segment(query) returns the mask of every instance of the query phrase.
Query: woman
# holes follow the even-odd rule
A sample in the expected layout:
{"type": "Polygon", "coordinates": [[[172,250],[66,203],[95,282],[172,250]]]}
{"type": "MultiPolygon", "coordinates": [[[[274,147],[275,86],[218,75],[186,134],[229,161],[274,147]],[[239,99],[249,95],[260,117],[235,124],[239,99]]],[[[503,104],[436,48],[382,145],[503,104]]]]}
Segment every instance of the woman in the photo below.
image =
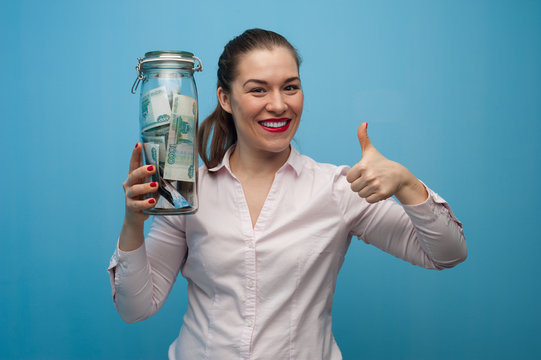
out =
{"type": "Polygon", "coordinates": [[[219,61],[217,95],[219,103],[216,109],[201,125],[199,134],[200,154],[206,164],[199,169],[199,211],[195,215],[156,217],[145,242],[142,226],[147,217],[140,211],[155,206],[153,199],[141,200],[141,195],[156,192],[158,184],[142,182],[156,170],[151,166],[141,166],[141,144],[137,144],[132,154],[129,173],[124,186],[126,194],[126,213],[117,248],[110,265],[114,301],[121,316],[127,323],[142,320],[157,312],[165,300],[179,271],[188,280],[188,307],[179,336],[168,349],[170,359],[342,359],[332,334],[331,311],[336,278],[353,235],[411,263],[431,269],[451,268],[466,258],[466,248],[461,223],[455,218],[446,202],[426,187],[403,166],[385,158],[370,144],[365,123],[359,127],[358,135],[363,154],[360,162],[351,168],[318,163],[298,153],[290,144],[299,125],[303,107],[303,95],[299,73],[299,58],[296,51],[286,39],[276,33],[252,28],[226,44],[219,61]],[[388,198],[394,195],[402,205],[388,198]]]}

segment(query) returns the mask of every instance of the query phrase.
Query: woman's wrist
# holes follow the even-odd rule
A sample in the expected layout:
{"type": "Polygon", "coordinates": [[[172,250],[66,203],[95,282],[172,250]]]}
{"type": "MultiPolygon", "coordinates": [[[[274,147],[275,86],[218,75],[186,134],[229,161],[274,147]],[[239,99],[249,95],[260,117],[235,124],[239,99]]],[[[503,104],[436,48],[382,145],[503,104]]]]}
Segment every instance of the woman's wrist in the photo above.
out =
{"type": "Polygon", "coordinates": [[[125,218],[119,238],[119,249],[123,251],[130,251],[134,250],[138,248],[143,244],[144,240],[144,221],[134,221],[127,216],[125,218]]]}
{"type": "Polygon", "coordinates": [[[402,205],[415,205],[423,203],[428,197],[428,193],[424,185],[408,170],[404,167],[405,171],[404,176],[405,180],[401,184],[395,196],[402,205]]]}

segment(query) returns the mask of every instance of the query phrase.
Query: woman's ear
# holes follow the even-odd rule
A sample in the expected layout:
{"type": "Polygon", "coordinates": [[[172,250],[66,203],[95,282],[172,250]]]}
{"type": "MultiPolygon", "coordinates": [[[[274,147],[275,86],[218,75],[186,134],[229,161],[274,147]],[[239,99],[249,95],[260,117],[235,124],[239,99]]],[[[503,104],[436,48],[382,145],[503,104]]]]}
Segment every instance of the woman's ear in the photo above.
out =
{"type": "Polygon", "coordinates": [[[229,95],[222,87],[218,87],[217,92],[217,97],[223,110],[231,114],[232,114],[231,106],[230,101],[229,95]]]}

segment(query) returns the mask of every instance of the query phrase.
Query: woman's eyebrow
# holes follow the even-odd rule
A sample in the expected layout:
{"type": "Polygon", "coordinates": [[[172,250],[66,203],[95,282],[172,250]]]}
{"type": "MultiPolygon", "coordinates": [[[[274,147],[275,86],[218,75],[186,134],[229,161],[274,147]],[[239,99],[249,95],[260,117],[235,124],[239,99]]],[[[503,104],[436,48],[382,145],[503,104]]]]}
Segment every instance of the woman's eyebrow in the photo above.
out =
{"type": "Polygon", "coordinates": [[[244,86],[250,82],[253,82],[259,84],[266,85],[267,83],[267,82],[263,80],[253,79],[249,79],[242,85],[244,86]]]}
{"type": "Polygon", "coordinates": [[[287,79],[286,79],[284,83],[286,83],[294,81],[300,81],[300,78],[297,76],[293,76],[295,77],[291,77],[287,79]]]}
{"type": "MultiPolygon", "coordinates": [[[[245,86],[250,82],[253,82],[259,84],[266,85],[269,83],[265,81],[258,79],[249,79],[242,85],[245,86]]],[[[298,76],[294,76],[294,77],[287,78],[284,82],[284,83],[288,83],[294,81],[300,81],[300,79],[298,76]]]]}

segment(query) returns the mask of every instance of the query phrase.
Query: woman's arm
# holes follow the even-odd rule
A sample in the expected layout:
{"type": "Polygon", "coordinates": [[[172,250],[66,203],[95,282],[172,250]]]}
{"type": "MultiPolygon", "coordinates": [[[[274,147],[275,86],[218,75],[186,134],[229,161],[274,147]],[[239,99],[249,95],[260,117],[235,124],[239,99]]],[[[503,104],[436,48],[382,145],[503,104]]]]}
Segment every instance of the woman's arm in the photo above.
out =
{"type": "Polygon", "coordinates": [[[431,190],[426,188],[429,195],[427,199],[420,204],[412,205],[400,205],[391,199],[387,199],[373,204],[366,204],[362,199],[358,199],[366,205],[364,211],[360,212],[353,220],[352,232],[365,242],[374,245],[382,250],[416,265],[429,269],[442,269],[454,267],[465,260],[467,256],[467,250],[462,225],[456,218],[445,200],[431,190]]]}
{"type": "Polygon", "coordinates": [[[131,155],[128,175],[123,184],[123,188],[125,192],[125,217],[119,239],[119,248],[124,251],[130,251],[138,248],[144,243],[144,222],[148,219],[149,215],[143,213],[142,211],[154,207],[156,202],[153,198],[142,200],[142,196],[158,191],[158,185],[156,182],[144,183],[145,179],[149,178],[156,170],[154,166],[142,166],[142,146],[138,141],[133,150],[131,155]]]}
{"type": "Polygon", "coordinates": [[[141,166],[141,144],[137,143],[130,160],[130,169],[127,179],[123,185],[126,195],[126,209],[124,223],[118,241],[118,246],[112,258],[108,269],[110,276],[113,300],[121,317],[127,322],[133,322],[145,319],[157,312],[164,302],[171,289],[187,250],[182,218],[175,218],[157,217],[154,221],[145,243],[144,234],[144,221],[149,217],[141,211],[155,206],[155,199],[141,200],[142,196],[157,191],[158,183],[144,183],[145,179],[157,170],[148,166],[141,166]]]}
{"type": "Polygon", "coordinates": [[[385,251],[418,265],[429,268],[440,269],[451,267],[463,261],[468,255],[461,223],[454,216],[447,202],[426,187],[406,168],[400,164],[387,159],[374,148],[367,135],[367,124],[365,123],[359,127],[358,136],[362,151],[362,159],[347,172],[346,178],[352,190],[369,203],[353,223],[354,233],[365,241],[374,245],[385,251]],[[400,201],[402,207],[391,200],[385,200],[394,195],[400,201]]]}
{"type": "Polygon", "coordinates": [[[130,323],[143,320],[155,314],[162,306],[170,292],[187,254],[187,247],[184,228],[186,219],[182,216],[160,216],[155,218],[144,243],[139,248],[127,252],[117,248],[110,262],[109,271],[111,282],[113,300],[119,314],[124,321],[130,323]]]}

